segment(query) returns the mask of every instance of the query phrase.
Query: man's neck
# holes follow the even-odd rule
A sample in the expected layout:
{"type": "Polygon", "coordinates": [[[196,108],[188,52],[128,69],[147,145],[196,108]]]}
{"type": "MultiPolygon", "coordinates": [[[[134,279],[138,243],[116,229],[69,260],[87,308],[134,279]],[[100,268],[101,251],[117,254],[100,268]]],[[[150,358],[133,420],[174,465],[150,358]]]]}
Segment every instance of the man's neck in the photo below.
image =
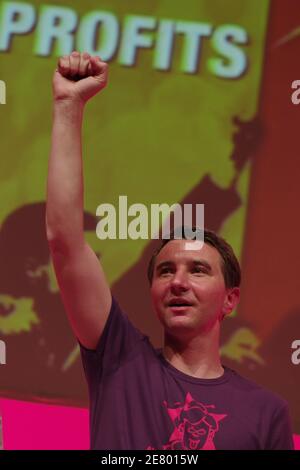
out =
{"type": "Polygon", "coordinates": [[[188,375],[199,378],[208,379],[217,378],[223,375],[224,370],[221,364],[219,349],[219,325],[217,325],[210,331],[202,335],[198,335],[189,339],[180,340],[166,333],[163,351],[163,354],[166,360],[174,367],[180,371],[188,375]]]}

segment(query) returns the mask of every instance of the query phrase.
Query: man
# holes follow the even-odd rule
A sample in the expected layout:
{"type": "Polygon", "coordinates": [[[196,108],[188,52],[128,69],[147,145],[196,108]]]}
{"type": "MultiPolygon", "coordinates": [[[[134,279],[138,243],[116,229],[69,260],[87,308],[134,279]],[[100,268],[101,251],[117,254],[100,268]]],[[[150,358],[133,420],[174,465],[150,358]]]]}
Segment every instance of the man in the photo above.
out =
{"type": "Polygon", "coordinates": [[[53,80],[54,102],[54,117],[48,181],[47,212],[47,236],[65,308],[74,332],[80,343],[83,363],[89,388],[90,406],[91,448],[98,449],[293,449],[287,404],[280,398],[245,379],[221,364],[219,352],[219,335],[221,322],[237,305],[240,294],[240,268],[232,248],[221,238],[209,230],[204,233],[204,245],[200,250],[198,240],[173,239],[165,240],[150,262],[148,274],[154,308],[164,328],[164,347],[155,351],[147,337],[135,328],[112,296],[103,271],[97,257],[84,239],[83,222],[83,186],[81,144],[81,127],[85,103],[107,84],[107,65],[98,58],[75,52],[60,59],[53,80]]]}

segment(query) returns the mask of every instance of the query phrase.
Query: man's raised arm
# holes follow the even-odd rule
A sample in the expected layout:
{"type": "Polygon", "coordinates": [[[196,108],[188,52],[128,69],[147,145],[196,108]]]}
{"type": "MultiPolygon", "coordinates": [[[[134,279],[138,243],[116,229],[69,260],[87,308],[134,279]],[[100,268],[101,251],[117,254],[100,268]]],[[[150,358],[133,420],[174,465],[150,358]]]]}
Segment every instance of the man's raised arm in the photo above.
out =
{"type": "Polygon", "coordinates": [[[93,96],[106,86],[107,78],[107,64],[103,62],[97,57],[92,57],[86,53],[73,52],[70,56],[65,56],[60,59],[53,78],[53,118],[52,141],[49,164],[47,191],[46,220],[47,237],[64,305],[74,332],[82,345],[90,349],[95,349],[105,325],[111,305],[111,293],[99,260],[84,238],[83,174],[81,136],[82,122],[85,104],[93,96]]]}

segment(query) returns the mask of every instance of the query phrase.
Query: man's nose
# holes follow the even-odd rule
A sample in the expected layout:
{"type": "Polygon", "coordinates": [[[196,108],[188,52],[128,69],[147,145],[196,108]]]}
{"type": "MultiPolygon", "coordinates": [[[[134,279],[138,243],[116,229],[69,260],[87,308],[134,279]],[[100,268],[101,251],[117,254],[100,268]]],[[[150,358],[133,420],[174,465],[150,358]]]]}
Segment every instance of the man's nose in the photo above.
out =
{"type": "Polygon", "coordinates": [[[173,277],[171,281],[171,289],[174,293],[178,292],[182,292],[188,290],[189,288],[188,275],[186,272],[182,271],[177,271],[173,277]]]}

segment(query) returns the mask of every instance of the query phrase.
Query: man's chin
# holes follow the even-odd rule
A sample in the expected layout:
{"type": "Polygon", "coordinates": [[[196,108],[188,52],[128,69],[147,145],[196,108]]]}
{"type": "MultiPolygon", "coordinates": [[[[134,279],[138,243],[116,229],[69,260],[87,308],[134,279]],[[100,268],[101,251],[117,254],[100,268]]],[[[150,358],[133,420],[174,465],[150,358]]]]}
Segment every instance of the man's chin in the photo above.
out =
{"type": "Polygon", "coordinates": [[[181,318],[179,319],[177,316],[177,318],[173,318],[166,323],[163,323],[163,325],[165,332],[173,336],[179,336],[181,337],[186,336],[190,336],[191,334],[195,334],[195,325],[189,320],[191,319],[181,318]]]}

